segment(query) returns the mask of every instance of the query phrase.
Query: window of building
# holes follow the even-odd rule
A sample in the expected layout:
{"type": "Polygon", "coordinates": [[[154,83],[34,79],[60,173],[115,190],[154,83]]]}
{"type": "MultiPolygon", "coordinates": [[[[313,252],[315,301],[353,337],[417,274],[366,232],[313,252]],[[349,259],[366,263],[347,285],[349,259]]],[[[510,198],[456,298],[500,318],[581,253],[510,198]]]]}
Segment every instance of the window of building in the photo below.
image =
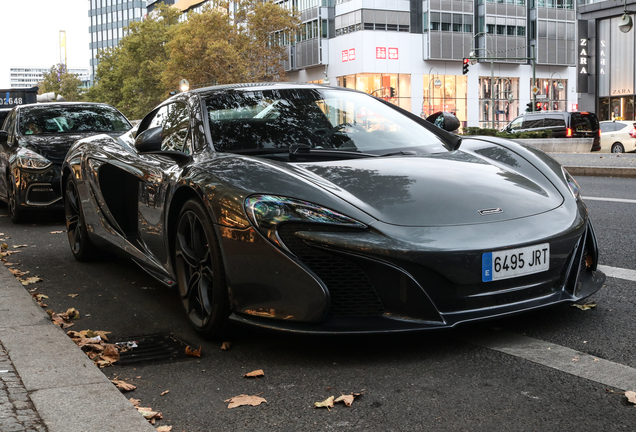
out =
{"type": "Polygon", "coordinates": [[[480,92],[479,101],[479,127],[500,129],[513,119],[519,115],[519,78],[510,78],[502,77],[494,79],[494,87],[492,86],[490,77],[479,77],[480,92]]]}
{"type": "Polygon", "coordinates": [[[423,76],[423,101],[421,109],[421,115],[425,118],[436,112],[443,111],[453,112],[458,118],[463,126],[467,126],[467,76],[443,75],[427,74],[423,76]],[[439,86],[436,86],[436,80],[439,80],[439,86]]]}
{"type": "Polygon", "coordinates": [[[368,74],[359,74],[337,77],[339,86],[358,90],[384,99],[408,111],[411,111],[411,76],[408,74],[368,74]]]}

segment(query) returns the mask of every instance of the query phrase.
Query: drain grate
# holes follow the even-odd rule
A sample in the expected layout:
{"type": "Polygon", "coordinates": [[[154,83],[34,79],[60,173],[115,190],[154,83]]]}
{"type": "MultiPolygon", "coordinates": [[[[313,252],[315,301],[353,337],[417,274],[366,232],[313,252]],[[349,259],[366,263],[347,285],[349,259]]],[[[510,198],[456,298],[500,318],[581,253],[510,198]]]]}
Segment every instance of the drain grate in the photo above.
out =
{"type": "Polygon", "coordinates": [[[133,347],[128,350],[120,353],[120,360],[116,363],[122,365],[155,362],[166,362],[197,358],[186,355],[186,346],[196,348],[195,346],[171,334],[152,334],[154,335],[135,336],[123,338],[119,341],[113,343],[133,347]]]}

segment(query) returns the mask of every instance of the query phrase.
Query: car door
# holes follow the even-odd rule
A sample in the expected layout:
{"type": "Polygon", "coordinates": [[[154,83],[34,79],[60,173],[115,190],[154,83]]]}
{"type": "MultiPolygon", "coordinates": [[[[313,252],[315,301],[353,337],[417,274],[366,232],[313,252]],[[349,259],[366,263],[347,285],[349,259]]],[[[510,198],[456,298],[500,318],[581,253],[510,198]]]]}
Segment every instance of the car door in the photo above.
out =
{"type": "Polygon", "coordinates": [[[11,111],[6,120],[6,131],[8,135],[7,142],[2,144],[0,147],[0,199],[1,199],[6,201],[8,196],[8,185],[10,170],[10,160],[16,146],[17,135],[17,115],[15,109],[11,111]]]}
{"type": "MultiPolygon", "coordinates": [[[[166,201],[170,188],[178,181],[182,169],[174,159],[164,154],[146,154],[139,154],[139,162],[136,167],[144,173],[143,180],[140,184],[138,207],[138,231],[140,240],[147,252],[163,265],[167,266],[169,254],[165,239],[166,201]]],[[[162,127],[162,152],[182,152],[190,155],[191,150],[190,127],[190,117],[187,105],[183,101],[165,105],[158,109],[150,119],[144,121],[141,126],[145,130],[157,127],[162,127]]]]}

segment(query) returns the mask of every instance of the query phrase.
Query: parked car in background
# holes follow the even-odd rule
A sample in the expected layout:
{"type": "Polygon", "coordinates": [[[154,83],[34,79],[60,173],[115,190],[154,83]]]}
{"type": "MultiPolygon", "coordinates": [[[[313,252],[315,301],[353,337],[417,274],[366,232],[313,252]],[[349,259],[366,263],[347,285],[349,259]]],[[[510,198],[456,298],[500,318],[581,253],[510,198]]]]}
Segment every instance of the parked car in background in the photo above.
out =
{"type": "Polygon", "coordinates": [[[636,122],[632,121],[600,121],[601,137],[601,152],[621,153],[628,152],[632,152],[636,150],[636,122]]]}
{"type": "Polygon", "coordinates": [[[600,150],[600,131],[598,118],[594,113],[588,112],[543,111],[537,112],[526,112],[513,120],[501,130],[509,133],[526,132],[552,131],[552,137],[557,138],[593,138],[592,151],[596,151],[600,150]]]}
{"type": "Polygon", "coordinates": [[[189,323],[205,337],[221,336],[228,320],[276,329],[310,333],[365,333],[436,329],[584,299],[602,287],[606,275],[597,270],[598,250],[595,235],[576,182],[556,161],[544,153],[508,140],[492,137],[463,137],[447,132],[458,127],[458,120],[445,112],[437,126],[390,103],[355,90],[312,84],[264,83],[202,88],[175,95],[150,112],[136,128],[118,138],[102,135],[75,142],[63,164],[62,183],[70,252],[81,262],[100,255],[99,248],[107,248],[129,257],[166,286],[176,286],[189,323]]]}
{"type": "Polygon", "coordinates": [[[68,102],[68,103],[33,104],[21,105],[14,107],[5,121],[4,130],[0,131],[0,200],[7,201],[10,218],[14,222],[20,222],[28,212],[62,207],[60,187],[60,176],[61,166],[68,150],[76,140],[100,133],[106,133],[114,137],[121,135],[132,127],[124,115],[112,106],[105,104],[68,102]]]}

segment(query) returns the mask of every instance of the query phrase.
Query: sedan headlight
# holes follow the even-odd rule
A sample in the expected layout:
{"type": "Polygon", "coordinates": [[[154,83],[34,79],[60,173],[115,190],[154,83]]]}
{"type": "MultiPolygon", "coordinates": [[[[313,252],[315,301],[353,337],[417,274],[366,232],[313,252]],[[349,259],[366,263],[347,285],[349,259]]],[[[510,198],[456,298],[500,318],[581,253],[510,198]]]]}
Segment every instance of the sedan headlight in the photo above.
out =
{"type": "Polygon", "coordinates": [[[47,168],[52,164],[49,160],[42,156],[30,150],[24,149],[19,149],[16,155],[16,161],[18,166],[22,168],[33,169],[43,169],[47,168]]]}
{"type": "Polygon", "coordinates": [[[562,167],[562,171],[564,175],[565,179],[566,182],[574,198],[577,200],[580,198],[580,188],[578,184],[574,178],[563,168],[562,167]]]}
{"type": "Polygon", "coordinates": [[[329,209],[307,202],[279,196],[267,195],[256,195],[247,198],[245,202],[246,213],[251,221],[268,239],[281,247],[286,249],[278,237],[276,232],[278,225],[287,222],[324,224],[364,229],[367,226],[349,217],[329,209]]]}

